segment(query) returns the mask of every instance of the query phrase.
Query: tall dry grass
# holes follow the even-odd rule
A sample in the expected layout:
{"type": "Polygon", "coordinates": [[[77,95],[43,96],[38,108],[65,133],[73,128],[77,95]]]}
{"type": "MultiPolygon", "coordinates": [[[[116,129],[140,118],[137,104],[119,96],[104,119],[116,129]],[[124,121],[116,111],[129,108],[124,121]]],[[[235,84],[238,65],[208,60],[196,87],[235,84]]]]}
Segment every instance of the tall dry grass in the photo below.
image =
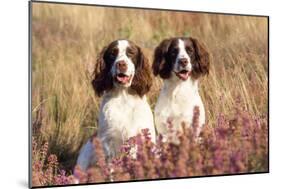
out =
{"type": "MultiPolygon", "coordinates": [[[[143,10],[116,8],[110,8],[37,3],[33,3],[32,8],[32,109],[33,135],[40,141],[47,141],[49,145],[49,153],[56,154],[62,166],[70,170],[74,164],[80,147],[94,131],[97,126],[97,118],[100,100],[95,95],[90,83],[91,79],[91,73],[95,65],[95,60],[101,48],[116,39],[123,38],[129,39],[140,45],[151,62],[154,48],[165,38],[175,36],[193,36],[206,44],[211,55],[211,70],[209,75],[201,79],[200,86],[200,91],[206,110],[207,123],[211,125],[216,122],[217,116],[221,113],[232,116],[237,102],[246,110],[255,115],[267,118],[268,108],[268,64],[267,60],[268,54],[267,39],[268,41],[267,18],[263,17],[236,16],[196,13],[143,10]]],[[[150,104],[153,108],[163,82],[155,77],[154,85],[148,95],[150,104]]]]}

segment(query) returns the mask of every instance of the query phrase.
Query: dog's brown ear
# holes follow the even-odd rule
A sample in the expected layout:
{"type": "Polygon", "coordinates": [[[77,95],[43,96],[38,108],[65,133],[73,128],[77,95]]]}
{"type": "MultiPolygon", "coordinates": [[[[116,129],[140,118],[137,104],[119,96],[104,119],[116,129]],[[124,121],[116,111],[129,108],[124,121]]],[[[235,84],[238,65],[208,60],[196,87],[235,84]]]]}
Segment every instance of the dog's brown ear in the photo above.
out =
{"type": "Polygon", "coordinates": [[[103,92],[106,91],[107,91],[113,88],[113,80],[112,76],[110,72],[111,66],[106,64],[105,57],[105,53],[107,49],[105,46],[98,56],[95,67],[93,75],[92,85],[94,89],[94,90],[98,96],[102,96],[103,92]]]}
{"type": "Polygon", "coordinates": [[[205,75],[209,73],[210,63],[210,57],[209,53],[204,45],[197,40],[197,39],[189,37],[192,42],[194,47],[195,53],[195,61],[193,65],[193,77],[197,78],[201,75],[205,75]]]}
{"type": "Polygon", "coordinates": [[[137,47],[138,51],[137,57],[137,61],[135,73],[131,86],[131,90],[132,88],[138,95],[142,97],[145,94],[150,90],[152,83],[152,79],[151,72],[148,59],[145,56],[142,51],[140,47],[137,47]]]}
{"type": "Polygon", "coordinates": [[[152,66],[153,72],[154,75],[157,76],[159,74],[161,78],[166,79],[170,77],[172,68],[173,65],[166,62],[166,58],[168,50],[172,40],[172,38],[168,39],[164,39],[156,48],[154,52],[154,58],[152,66]]]}

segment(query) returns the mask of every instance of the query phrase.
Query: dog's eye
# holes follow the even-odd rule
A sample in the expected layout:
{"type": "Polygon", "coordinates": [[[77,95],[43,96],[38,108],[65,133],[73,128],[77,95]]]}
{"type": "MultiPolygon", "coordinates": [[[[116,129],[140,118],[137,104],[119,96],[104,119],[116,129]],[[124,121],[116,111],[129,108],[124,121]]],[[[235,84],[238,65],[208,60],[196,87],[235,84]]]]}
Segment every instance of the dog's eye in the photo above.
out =
{"type": "Polygon", "coordinates": [[[186,47],[187,54],[188,53],[193,53],[193,48],[190,47],[186,47]]]}
{"type": "Polygon", "coordinates": [[[109,54],[109,58],[113,60],[114,59],[115,59],[118,53],[118,49],[113,49],[109,54]]]}
{"type": "Polygon", "coordinates": [[[131,49],[127,49],[127,51],[126,51],[128,56],[131,57],[134,55],[134,51],[131,49]]]}
{"type": "Polygon", "coordinates": [[[114,53],[110,53],[109,56],[109,57],[111,60],[115,59],[116,55],[114,53]]]}
{"type": "Polygon", "coordinates": [[[176,56],[178,52],[178,49],[174,48],[173,48],[171,52],[172,57],[173,56],[176,56]]]}

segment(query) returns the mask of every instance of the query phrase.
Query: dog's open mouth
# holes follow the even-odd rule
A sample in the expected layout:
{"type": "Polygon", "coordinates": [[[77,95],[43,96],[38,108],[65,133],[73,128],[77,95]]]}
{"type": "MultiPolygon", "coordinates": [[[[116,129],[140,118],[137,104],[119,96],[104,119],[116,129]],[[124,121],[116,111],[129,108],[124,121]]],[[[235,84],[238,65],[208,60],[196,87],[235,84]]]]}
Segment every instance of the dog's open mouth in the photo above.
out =
{"type": "Polygon", "coordinates": [[[126,84],[130,82],[131,78],[131,76],[129,76],[123,73],[120,73],[116,75],[116,81],[121,84],[126,84]]]}
{"type": "Polygon", "coordinates": [[[178,77],[182,80],[187,80],[190,74],[190,71],[186,70],[181,70],[180,72],[176,72],[177,77],[178,77]]]}

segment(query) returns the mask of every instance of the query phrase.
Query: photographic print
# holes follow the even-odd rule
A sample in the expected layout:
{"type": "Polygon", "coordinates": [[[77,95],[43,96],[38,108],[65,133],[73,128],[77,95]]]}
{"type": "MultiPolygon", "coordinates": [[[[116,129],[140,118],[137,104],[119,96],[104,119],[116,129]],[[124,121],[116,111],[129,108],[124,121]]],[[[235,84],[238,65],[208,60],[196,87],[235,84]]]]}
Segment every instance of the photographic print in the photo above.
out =
{"type": "Polygon", "coordinates": [[[30,3],[30,119],[30,188],[43,187],[142,181],[260,173],[269,173],[269,84],[269,16],[153,9],[111,6],[40,2],[34,1],[30,3]]]}

